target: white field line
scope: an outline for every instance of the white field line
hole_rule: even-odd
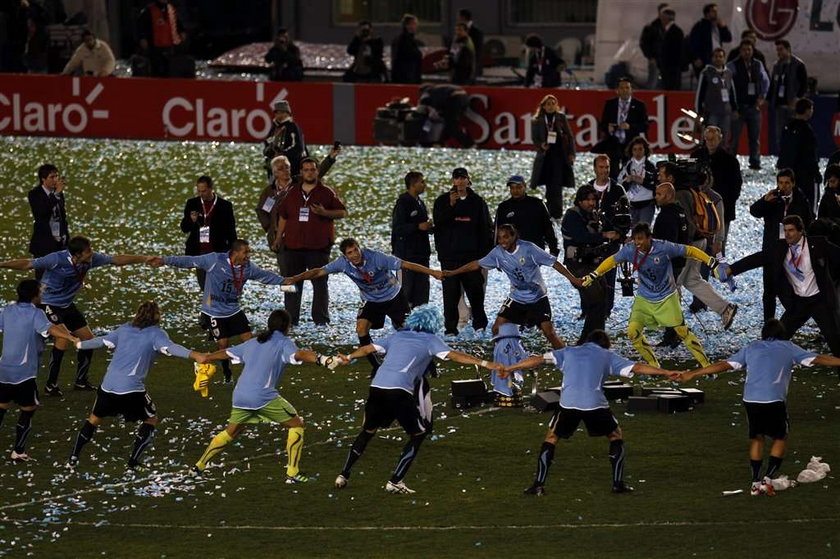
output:
[[[87,489],[83,489],[68,493],[0,506],[0,511],[16,509],[48,502],[52,502],[88,494],[99,493],[112,489],[146,483],[152,481],[170,481],[190,478],[189,474],[183,470],[175,472],[166,472],[150,474],[144,477],[110,484],[105,484]],[[285,451],[260,454],[237,460],[225,461],[225,465],[229,466],[266,458],[275,458],[283,455]],[[444,420],[436,420],[435,425],[450,419],[455,419],[465,416],[481,415],[502,409],[492,406],[471,412],[462,413],[448,417]],[[336,441],[353,439],[356,435],[349,436],[312,443],[306,446],[307,448],[335,443]],[[397,431],[402,431],[400,426],[383,429],[379,429],[378,433]],[[194,478],[196,482],[201,482],[203,478]],[[208,481],[217,479],[213,477],[204,479]]]
[[[478,525],[416,526],[294,526],[224,525],[133,523],[121,523],[78,521],[59,522],[55,521],[46,522],[32,519],[23,519],[19,520],[8,518],[0,519],[0,523],[17,524],[68,526],[80,526],[102,528],[141,529],[209,530],[237,531],[244,530],[267,532],[307,532],[355,531],[359,532],[376,531],[406,532],[413,531],[444,532],[471,531],[494,529],[519,530],[528,529],[536,530],[559,529],[604,529],[652,527],[656,528],[681,527],[719,527],[743,525],[806,524],[831,522],[835,523],[840,521],[840,517],[820,518],[767,519],[720,521],[676,521],[613,523],[565,523],[542,525]]]

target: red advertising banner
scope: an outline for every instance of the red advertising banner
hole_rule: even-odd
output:
[[[213,141],[261,141],[267,134],[271,124],[273,103],[282,100],[290,102],[295,120],[301,125],[309,143],[331,144],[336,135],[353,138],[358,145],[374,145],[373,123],[377,108],[396,98],[408,97],[413,104],[417,101],[418,87],[365,84],[293,83],[129,78],[86,78],[55,76],[4,75],[0,84],[0,135],[64,136]],[[470,87],[471,106],[464,119],[465,125],[482,148],[531,149],[530,120],[536,106],[545,94],[554,93],[569,116],[579,150],[587,150],[599,140],[598,122],[604,102],[615,94],[607,90],[541,90],[513,88]],[[689,92],[642,91],[634,94],[646,103],[651,121],[647,137],[658,152],[684,151],[693,145],[680,137],[692,132],[692,121],[679,110],[693,106],[693,94]],[[334,93],[338,87],[353,87],[352,95]],[[766,117],[762,132],[762,147],[766,148]],[[353,114],[353,122],[337,121]],[[742,153],[746,148],[746,141],[741,141]]]
[[[312,136],[306,139],[314,143],[332,142],[332,90],[329,84],[303,83],[288,87],[278,83],[166,79],[79,78],[75,77],[6,75],[0,83],[0,134],[13,135],[99,137],[215,141],[261,141],[267,134],[271,125],[273,102],[289,100],[296,119],[304,123]]]

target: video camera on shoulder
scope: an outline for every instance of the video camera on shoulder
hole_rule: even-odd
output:
[[[706,182],[707,178],[711,173],[708,163],[705,159],[689,158],[677,158],[675,154],[669,154],[668,159],[669,163],[675,164],[676,170],[674,187],[678,190],[691,188],[698,189]]]

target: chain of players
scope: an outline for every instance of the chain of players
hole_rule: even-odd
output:
[[[236,240],[228,253],[213,253],[197,257],[177,256],[106,255],[92,251],[90,240],[74,236],[67,249],[41,258],[0,261],[0,267],[18,270],[43,270],[42,284],[26,279],[18,285],[18,300],[0,312],[0,331],[4,332],[0,372],[0,421],[13,401],[20,409],[12,460],[28,460],[24,447],[39,400],[35,377],[45,337],[56,337],[45,390],[48,395],[60,395],[57,380],[64,349],[72,342],[78,350],[77,390],[97,390],[91,413],[78,434],[67,465],[76,467],[82,449],[104,417],[122,415],[126,421],[141,421],[127,465],[130,470],[141,464],[142,453],[152,444],[158,412],[143,383],[158,353],[203,362],[222,360],[226,383],[232,381],[228,359],[246,365],[235,386],[228,427],[215,436],[191,471],[202,476],[209,461],[251,424],[270,421],[288,428],[286,483],[302,483],[310,479],[298,469],[305,425],[295,408],[276,391],[287,364],[316,363],[332,370],[365,356],[371,360],[373,373],[362,426],[334,486],[346,488],[352,468],[378,429],[397,421],[409,437],[385,490],[391,493],[412,493],[403,480],[432,424],[428,377],[435,357],[488,368],[499,379],[548,363],[564,373],[561,399],[539,454],[536,476],[526,494],[545,495],[545,482],[558,439],[570,437],[582,421],[590,435],[608,438],[613,492],[633,491],[623,480],[625,450],[621,429],[610,411],[601,386],[608,376],[664,375],[674,381],[747,367],[744,401],[750,425],[751,494],[772,494],[771,480],[784,457],[787,435],[786,395],[793,364],[840,366],[839,358],[812,354],[785,340],[784,325],[772,319],[765,325],[760,342],[754,342],[725,361],[710,365],[699,340],[686,328],[674,284],[671,259],[688,257],[705,263],[724,282],[728,269],[698,248],[652,239],[649,225],[642,223],[633,228],[631,241],[584,278],[576,278],[556,258],[530,242],[520,240],[514,226],[503,224],[498,229],[498,245],[482,258],[451,271],[438,271],[360,246],[353,238],[340,243],[340,257],[325,266],[286,279],[251,263],[248,241]],[[499,268],[510,280],[510,294],[498,314],[493,331],[509,323],[540,327],[554,351],[505,365],[454,351],[438,336],[444,322],[438,309],[425,304],[410,311],[395,271],[403,269],[442,278],[481,269]],[[156,302],[142,302],[132,321],[96,339],[74,302],[91,268],[137,264],[203,269],[207,274],[200,314],[220,348],[209,355],[175,345],[158,325],[162,316]],[[267,329],[252,340],[251,327],[238,299],[248,279],[282,287],[340,271],[357,285],[364,303],[355,325],[361,346],[349,355],[325,356],[298,349],[288,336],[291,320],[285,309],[272,312]],[[631,311],[627,334],[646,363],[634,363],[609,350],[611,338],[602,330],[594,330],[580,346],[568,347],[554,332],[547,292],[539,267],[552,267],[582,290],[620,263],[630,263],[642,286]],[[646,328],[673,327],[702,367],[694,372],[663,371],[642,331]],[[115,350],[100,387],[95,389],[87,379],[93,349],[105,347]],[[373,343],[369,330],[383,328],[386,315],[398,331]],[[767,470],[760,476],[765,436],[774,439]],[[237,335],[243,343],[230,348],[228,339]]]

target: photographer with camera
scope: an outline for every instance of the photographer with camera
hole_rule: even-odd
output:
[[[669,161],[659,166],[659,178],[661,182],[668,182],[675,185],[677,203],[682,207],[687,217],[689,245],[702,251],[707,250],[710,243],[712,252],[717,254],[721,251],[723,236],[723,204],[720,196],[711,189],[711,173],[703,161],[688,159]],[[721,297],[701,275],[701,263],[688,260],[677,278],[677,286],[683,286],[689,291],[703,304],[719,315],[725,330],[730,328],[738,308]],[[701,309],[697,306],[691,305],[695,313]]]
[[[601,223],[594,211],[597,200],[596,189],[590,185],[584,185],[577,190],[573,207],[566,211],[561,222],[561,228],[564,244],[564,264],[571,273],[578,277],[583,277],[594,271],[613,249],[612,243],[620,238],[617,231],[604,231]],[[576,344],[581,345],[592,331],[605,328],[608,285],[605,278],[599,278],[588,287],[577,287],[580,298],[581,311],[585,318],[583,329]]]
[[[371,22],[364,20],[359,22],[356,33],[347,48],[347,53],[354,57],[354,61],[344,74],[343,81],[348,82],[363,82],[378,83],[387,82],[387,72],[383,57],[384,49],[384,43],[382,37],[373,37],[373,30]]]
[[[621,184],[611,177],[611,159],[605,154],[599,154],[594,158],[593,163],[595,178],[587,184],[594,188],[596,195],[596,203],[593,211],[602,226],[602,231],[612,231],[617,233],[616,238],[610,241],[610,248],[605,255],[616,254],[631,227],[630,207],[626,192]],[[607,295],[606,317],[610,315],[614,302],[614,289],[616,273],[611,271],[606,277],[607,286],[606,297]]]
[[[653,239],[649,224],[640,223],[632,228],[632,243],[625,244],[615,255],[607,257],[596,269],[583,278],[583,286],[587,288],[621,263],[630,266],[630,273],[638,272],[639,293],[635,297],[628,323],[628,338],[646,362],[658,367],[659,363],[644,333],[644,328],[656,328],[673,327],[679,337],[701,366],[707,366],[709,362],[700,341],[685,324],[673,275],[671,260],[682,257],[705,263],[715,271],[718,265],[717,260],[694,247]],[[633,286],[631,282],[622,282],[623,294],[628,294],[625,290]]]
[[[770,191],[760,198],[750,206],[750,212],[753,216],[764,220],[764,226],[762,242],[762,252],[772,254],[780,240],[785,240],[783,220],[790,215],[797,215],[801,217],[806,229],[810,226],[813,216],[808,201],[797,187],[795,173],[790,169],[782,169],[776,175],[776,188]],[[763,294],[762,299],[765,321],[775,317],[776,303],[776,291],[774,283],[775,272],[769,264],[765,264],[763,271]]]
[[[280,101],[273,104],[274,115],[271,127],[263,143],[263,153],[269,181],[272,177],[271,160],[280,155],[286,156],[290,164],[292,176],[298,175],[300,171],[300,165],[301,159],[308,156],[308,151],[301,130],[293,119],[290,105],[288,101]]]

